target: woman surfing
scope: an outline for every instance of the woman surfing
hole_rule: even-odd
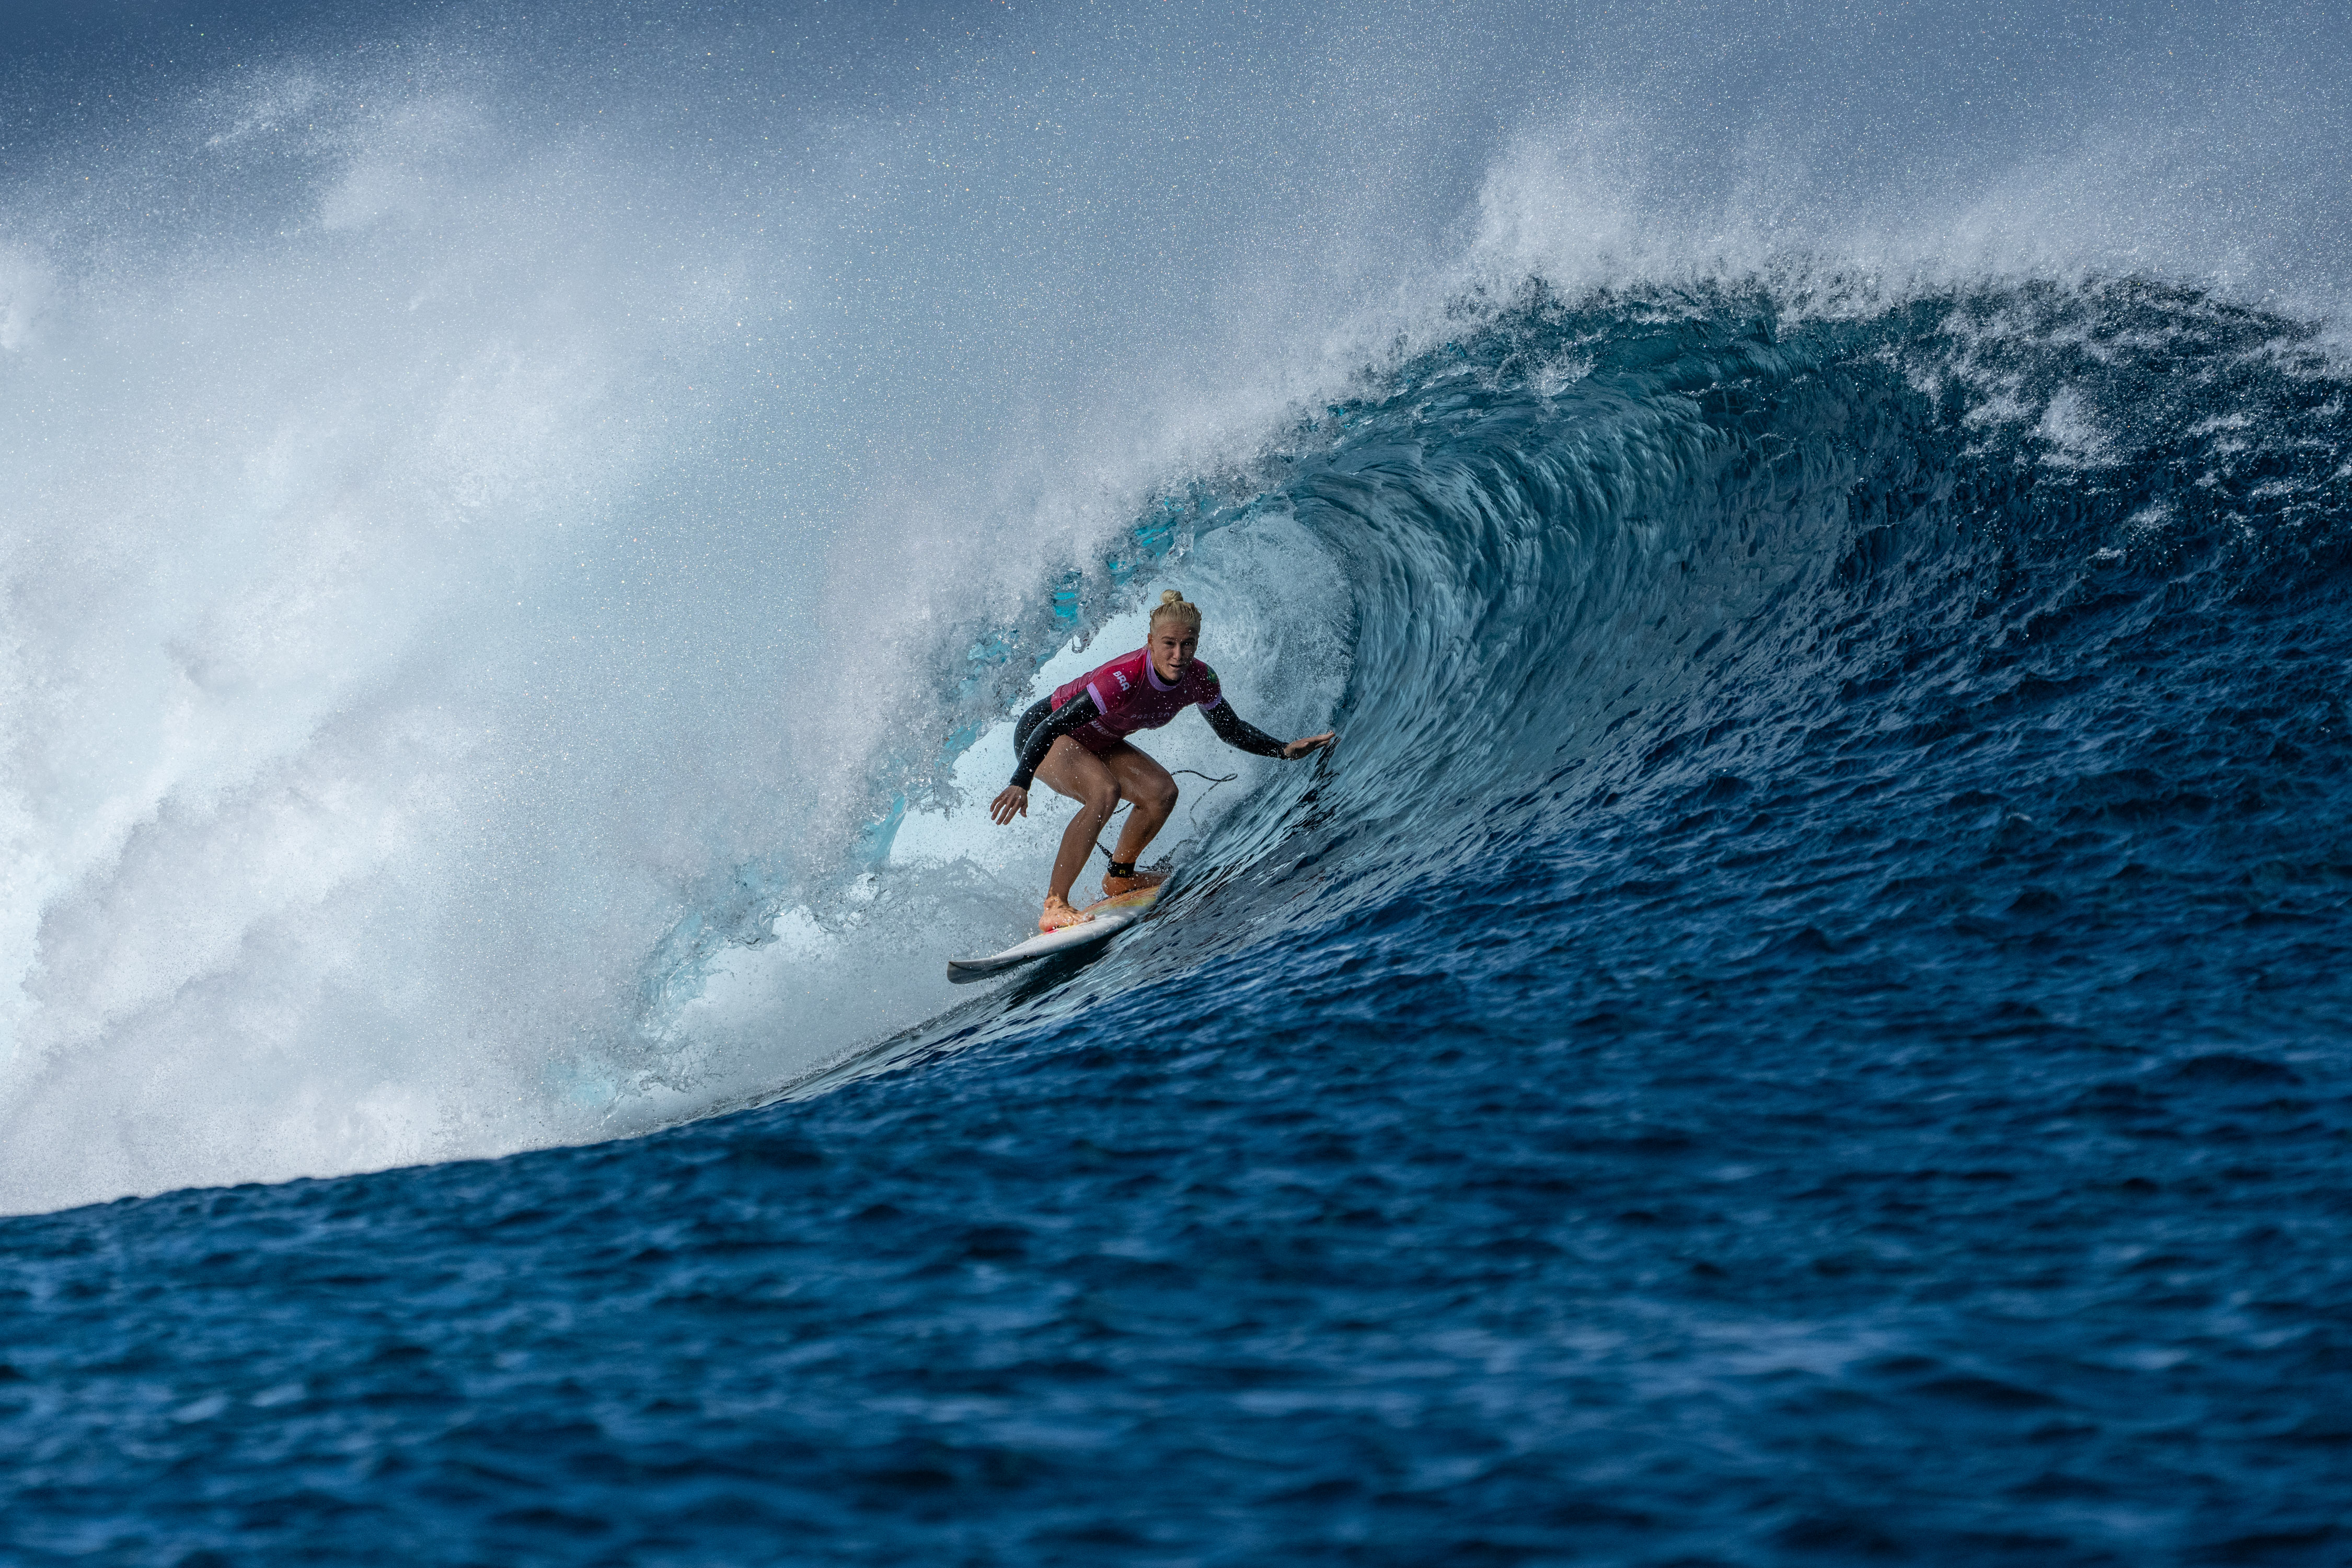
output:
[[[1154,886],[1162,879],[1136,869],[1137,861],[1171,813],[1180,791],[1170,773],[1127,740],[1135,731],[1163,726],[1185,707],[1198,705],[1221,740],[1251,753],[1296,761],[1334,742],[1333,731],[1283,743],[1240,719],[1222,699],[1217,676],[1196,658],[1202,618],[1200,608],[1169,589],[1150,616],[1147,645],[1059,688],[1024,711],[1014,731],[1019,760],[1010,785],[992,801],[990,816],[1001,826],[1026,814],[1032,777],[1080,804],[1080,810],[1064,833],[1039,922],[1040,931],[1052,932],[1081,920],[1067,895],[1106,822],[1122,796],[1133,804],[1102,886],[1106,898]]]

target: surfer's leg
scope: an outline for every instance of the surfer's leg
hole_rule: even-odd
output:
[[[1066,829],[1054,866],[1040,930],[1051,931],[1072,922],[1077,917],[1068,902],[1068,892],[1095,847],[1097,837],[1120,797],[1120,784],[1103,761],[1066,735],[1057,739],[1034,775],[1060,794],[1076,801],[1080,808]]]
[[[1112,858],[1116,863],[1131,865],[1138,860],[1171,814],[1180,788],[1164,767],[1131,744],[1122,744],[1103,760],[1116,781],[1119,794],[1133,803]],[[1159,878],[1131,874],[1122,877],[1106,876],[1103,889],[1108,897],[1157,884]]]

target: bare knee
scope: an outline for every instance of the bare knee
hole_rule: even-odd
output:
[[[1164,816],[1171,811],[1179,797],[1180,789],[1171,778],[1162,782],[1155,782],[1141,802],[1156,816]]]
[[[1115,809],[1119,799],[1119,792],[1116,784],[1106,784],[1097,788],[1089,788],[1082,801],[1085,810],[1097,820],[1106,819]]]

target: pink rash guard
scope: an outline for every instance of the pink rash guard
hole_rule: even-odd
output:
[[[1223,699],[1216,675],[1207,665],[1195,660],[1177,682],[1161,681],[1150,666],[1147,650],[1139,649],[1103,666],[1031,705],[1015,726],[1016,765],[1010,782],[1013,789],[1026,791],[1058,738],[1066,736],[1098,757],[1108,756],[1134,731],[1163,725],[1185,706],[1198,703],[1212,730],[1226,743],[1256,756],[1288,756],[1286,744],[1243,721]]]
[[[1185,708],[1197,703],[1207,712],[1223,701],[1218,679],[1205,663],[1195,659],[1174,684],[1162,681],[1152,668],[1147,648],[1138,648],[1055,689],[1051,698],[1052,708],[1058,710],[1083,691],[1091,697],[1100,716],[1071,731],[1071,737],[1095,754],[1103,755],[1136,731],[1163,726]]]

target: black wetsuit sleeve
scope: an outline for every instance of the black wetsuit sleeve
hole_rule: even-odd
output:
[[[1284,753],[1286,743],[1268,735],[1237,716],[1229,701],[1221,701],[1214,706],[1204,710],[1204,714],[1212,727],[1220,738],[1232,746],[1257,755],[1277,757]]]
[[[1013,787],[1025,790],[1030,786],[1035,772],[1056,740],[1100,716],[1092,696],[1082,690],[1065,705],[1054,710],[1033,730],[1022,750],[1011,783]]]

